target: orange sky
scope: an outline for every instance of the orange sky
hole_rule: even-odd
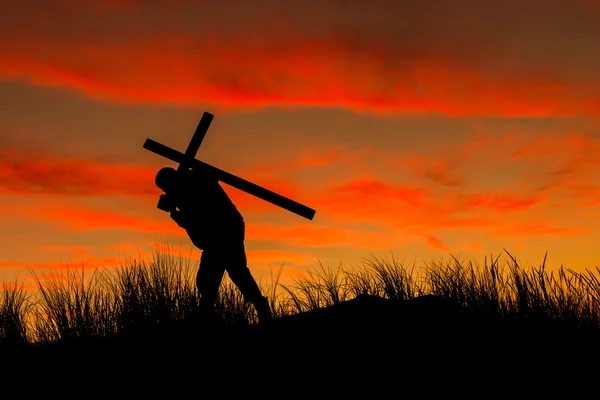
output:
[[[260,280],[282,265],[284,277],[292,277],[321,262],[326,265],[358,265],[371,255],[418,262],[458,255],[476,260],[508,250],[525,264],[539,265],[548,250],[548,265],[582,270],[600,265],[596,247],[600,233],[600,157],[600,9],[595,1],[522,0],[441,2],[431,1],[370,1],[368,7],[342,1],[267,1],[237,2],[104,0],[12,2],[2,7],[0,26],[0,279],[28,278],[30,273],[74,262],[93,267],[117,262],[125,255],[151,254],[156,243],[165,241],[199,258],[185,234],[155,205],[160,193],[152,182],[157,169],[173,163],[141,148],[147,137],[183,152],[204,110],[216,115],[197,158],[318,210],[312,222],[223,184],[246,219],[249,267]]]

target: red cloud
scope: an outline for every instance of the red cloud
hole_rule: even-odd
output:
[[[318,212],[332,218],[355,223],[373,222],[389,224],[395,221],[411,224],[420,218],[416,214],[416,210],[421,210],[427,208],[429,204],[429,193],[426,189],[407,186],[396,186],[376,180],[360,179],[327,190],[318,198],[312,200]]]
[[[95,196],[109,196],[118,195],[137,196],[154,195],[158,193],[154,183],[155,168],[133,165],[111,163],[85,159],[67,158],[60,158],[38,150],[31,152],[25,153],[23,149],[9,148],[0,150],[0,191],[11,193],[30,193]]]
[[[295,38],[284,44],[229,38],[225,35],[205,32],[197,36],[166,34],[156,37],[149,36],[130,41],[112,42],[63,40],[57,41],[47,37],[28,37],[25,33],[15,33],[0,40],[4,53],[0,63],[0,79],[26,82],[30,84],[74,89],[90,97],[123,103],[175,104],[185,106],[195,106],[209,102],[224,109],[253,108],[269,106],[306,106],[345,107],[358,111],[369,111],[381,113],[443,113],[449,115],[541,116],[556,115],[599,115],[600,84],[588,81],[579,82],[545,74],[541,65],[539,71],[505,74],[485,71],[459,57],[449,58],[442,54],[417,57],[403,65],[402,55],[384,46],[359,50],[348,38]]]
[[[469,208],[484,207],[503,212],[518,211],[524,210],[532,207],[540,202],[540,199],[529,195],[521,196],[508,193],[491,193],[483,195],[478,195],[468,196],[467,205]]]
[[[427,193],[426,189],[421,189],[404,186],[394,186],[376,180],[362,179],[350,182],[344,186],[335,189],[334,193],[350,198],[355,198],[365,196],[373,196],[379,198],[389,198],[389,199],[408,203],[408,204],[417,206],[423,204],[423,200]]]
[[[596,136],[573,133],[556,137],[539,137],[524,145],[513,153],[513,160],[519,162],[527,162],[535,166],[546,163],[548,167],[543,171],[535,170],[522,178],[523,186],[527,185],[533,191],[539,194],[543,193],[545,197],[555,196],[562,199],[572,201],[576,204],[584,206],[588,205],[597,198],[600,191],[600,185],[596,179],[600,168],[600,161],[596,155],[600,152],[600,142]]]
[[[157,167],[77,158],[58,157],[40,149],[28,150],[21,148],[0,148],[0,192],[19,195],[28,194],[42,194],[76,196],[113,197],[135,197],[156,199],[161,192],[153,183]],[[304,159],[300,157],[295,161],[278,165],[277,176],[269,173],[272,168],[257,167],[255,172],[242,173],[241,177],[277,193],[303,203],[300,187],[280,176],[282,170],[298,169],[324,162],[325,158]],[[278,207],[241,191],[226,184],[220,183],[236,204],[243,209],[249,208],[256,212],[278,212]]]
[[[247,256],[249,265],[256,264],[269,264],[274,263],[273,267],[279,267],[282,266],[278,264],[290,262],[297,265],[305,265],[314,262],[315,259],[306,255],[295,251],[277,250],[259,250],[247,249]]]
[[[585,203],[584,205],[585,207],[596,208],[600,208],[600,192],[599,190],[597,196],[599,197],[595,199]]]
[[[427,178],[433,182],[442,186],[453,187],[461,186],[462,180],[456,170],[456,162],[451,160],[451,156],[445,158],[432,156],[432,154],[427,155],[412,155],[401,158],[397,158],[392,164],[398,168],[403,169],[407,168]]]
[[[14,215],[23,220],[52,222],[66,229],[78,232],[101,229],[118,229],[149,233],[171,234],[176,236],[181,234],[182,230],[172,222],[166,214],[163,219],[153,218],[122,212],[118,210],[97,208],[76,204],[55,205],[51,204],[21,205],[9,204],[2,207],[7,216]]]
[[[340,246],[375,249],[385,249],[397,246],[406,240],[401,234],[387,229],[358,229],[347,226],[334,226],[306,224],[295,226],[280,226],[259,224],[247,224],[246,229],[246,239],[251,240],[258,240],[268,242],[275,242],[290,246],[313,247],[340,247]]]
[[[508,235],[513,232],[518,236],[523,232],[530,232],[532,236],[543,235],[575,235],[583,232],[577,227],[565,228],[564,213],[558,214],[553,218],[541,218],[544,212],[553,209],[552,199],[545,195],[535,194],[535,187],[521,194],[499,191],[474,195],[467,195],[460,192],[449,191],[444,193],[431,192],[425,189],[391,185],[376,181],[358,180],[329,191],[314,200],[315,207],[328,219],[355,226],[362,224],[371,224],[371,233],[380,238],[385,238],[384,232],[377,232],[378,227],[385,227],[393,232],[387,236],[400,243],[408,236],[420,235],[426,237],[431,247],[438,249],[448,249],[445,245],[434,237],[421,234],[426,230],[473,229],[483,232],[488,231],[495,235]],[[528,222],[523,222],[521,215],[512,213],[533,210],[528,217]],[[353,232],[349,237],[349,241],[356,240],[360,235],[355,236]],[[579,212],[575,209],[569,218],[576,218]]]
[[[586,229],[584,229],[577,227],[553,228],[548,221],[537,220],[535,221],[529,221],[519,224],[515,224],[496,230],[493,234],[497,236],[508,237],[539,237],[543,236],[558,237],[572,237],[581,236],[586,233]]]
[[[596,137],[579,133],[570,133],[570,134],[551,136],[539,136],[524,144],[514,151],[513,156],[514,160],[524,160],[538,162],[543,158],[554,158],[558,156],[562,158],[570,157],[575,158],[585,158],[593,162],[600,164],[600,160],[595,156],[600,150],[600,140]]]
[[[247,239],[267,241],[280,242],[291,245],[300,246],[314,246],[318,247],[325,246],[338,246],[344,243],[348,238],[348,234],[339,228],[314,225],[310,224],[294,226],[282,226],[259,224],[249,224],[246,228],[246,235]]]
[[[13,269],[27,271],[37,274],[42,274],[55,271],[62,270],[66,268],[83,268],[91,270],[121,266],[123,263],[123,259],[118,257],[96,257],[89,256],[81,258],[75,262],[68,261],[62,262],[56,262],[50,261],[46,262],[34,261],[22,261],[0,260],[0,270],[5,269]]]
[[[335,161],[342,157],[342,153],[340,149],[336,148],[333,148],[328,151],[315,154],[313,153],[304,152],[298,155],[295,159],[278,162],[262,163],[256,167],[256,172],[263,173],[274,172],[279,174],[282,170],[289,173],[308,168],[317,167],[324,167],[330,165]]]
[[[441,239],[438,237],[432,235],[424,234],[419,234],[422,236],[426,238],[427,240],[427,244],[432,248],[436,250],[441,250],[450,252],[451,250],[443,244]]]

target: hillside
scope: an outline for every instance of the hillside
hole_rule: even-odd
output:
[[[450,382],[468,378],[477,387],[509,378],[502,386],[505,390],[515,384],[514,377],[526,377],[519,387],[549,380],[553,374],[572,372],[595,361],[598,354],[598,333],[552,322],[507,320],[481,312],[471,311],[435,296],[427,295],[404,301],[396,301],[365,295],[328,307],[279,318],[267,325],[216,324],[210,327],[184,321],[124,336],[7,350],[2,354],[5,365],[31,365],[46,369],[38,372],[43,378],[68,379],[70,387],[91,387],[90,379],[104,382],[100,389],[111,390],[120,378],[119,389],[156,394],[184,388],[191,391],[197,385],[231,391],[259,390],[265,384],[273,390],[323,391],[329,390],[339,395],[366,391],[372,395],[390,390],[397,385],[421,385],[425,382]],[[410,386],[406,391],[441,390],[448,393],[458,388]]]
[[[494,356],[540,357],[550,347],[576,354],[585,348],[588,353],[597,347],[599,336],[597,332],[552,321],[509,319],[481,311],[472,311],[436,296],[426,295],[409,300],[396,301],[374,296],[364,295],[331,306],[277,318],[271,323],[254,325],[225,323],[211,325],[182,321],[165,324],[153,329],[107,338],[91,339],[14,349],[4,351],[42,357],[67,356],[75,357],[83,352],[98,352],[104,356],[121,357],[128,353],[154,353],[157,357],[183,355],[187,357],[197,354],[216,359],[255,357],[267,358],[282,355],[289,357],[305,357],[310,354],[316,358],[334,353],[341,358],[348,357],[358,362],[367,361],[372,362],[391,357],[427,356],[436,358]]]

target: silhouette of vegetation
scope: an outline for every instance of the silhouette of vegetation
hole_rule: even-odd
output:
[[[26,344],[28,337],[27,325],[26,321],[28,312],[32,305],[29,301],[23,285],[18,282],[10,283],[4,282],[2,288],[0,302],[0,344],[17,345]]]
[[[367,258],[362,266],[329,268],[320,264],[289,284],[280,284],[281,269],[262,290],[268,295],[275,320],[341,304],[362,296],[372,296],[400,302],[428,296],[434,296],[472,311],[505,318],[561,322],[573,327],[596,330],[600,327],[600,269],[578,272],[561,267],[552,271],[546,270],[546,256],[540,267],[522,268],[514,257],[505,251],[509,258],[505,266],[499,264],[499,258],[485,259],[483,267],[469,260],[460,260],[453,256],[448,263],[441,260],[428,263],[421,268],[406,265],[394,259]],[[195,265],[182,255],[176,256],[167,249],[156,253],[150,261],[126,259],[118,268],[96,270],[87,278],[85,268],[68,267],[46,275],[34,275],[38,290],[25,290],[23,284],[5,282],[0,293],[0,348],[66,342],[80,339],[101,338],[119,334],[144,335],[153,329],[183,321],[193,321],[199,303],[194,283]],[[222,284],[216,307],[219,316],[225,324],[247,326],[257,325],[256,313],[251,305],[245,303],[239,290],[226,278]]]

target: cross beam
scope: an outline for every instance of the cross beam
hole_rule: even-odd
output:
[[[275,205],[308,219],[312,220],[316,212],[315,210],[281,195],[227,172],[199,160],[195,158],[196,153],[212,120],[212,114],[206,113],[205,112],[188,147],[185,154],[164,145],[148,138],[143,145],[144,148],[150,151],[180,164],[178,170],[190,168],[200,169],[213,176],[218,180],[229,185]]]
[[[204,113],[189,143],[185,153],[185,160],[179,163],[177,170],[179,174],[183,171],[187,171],[191,166],[188,164],[194,159],[199,148],[214,117],[211,113],[205,112]]]

